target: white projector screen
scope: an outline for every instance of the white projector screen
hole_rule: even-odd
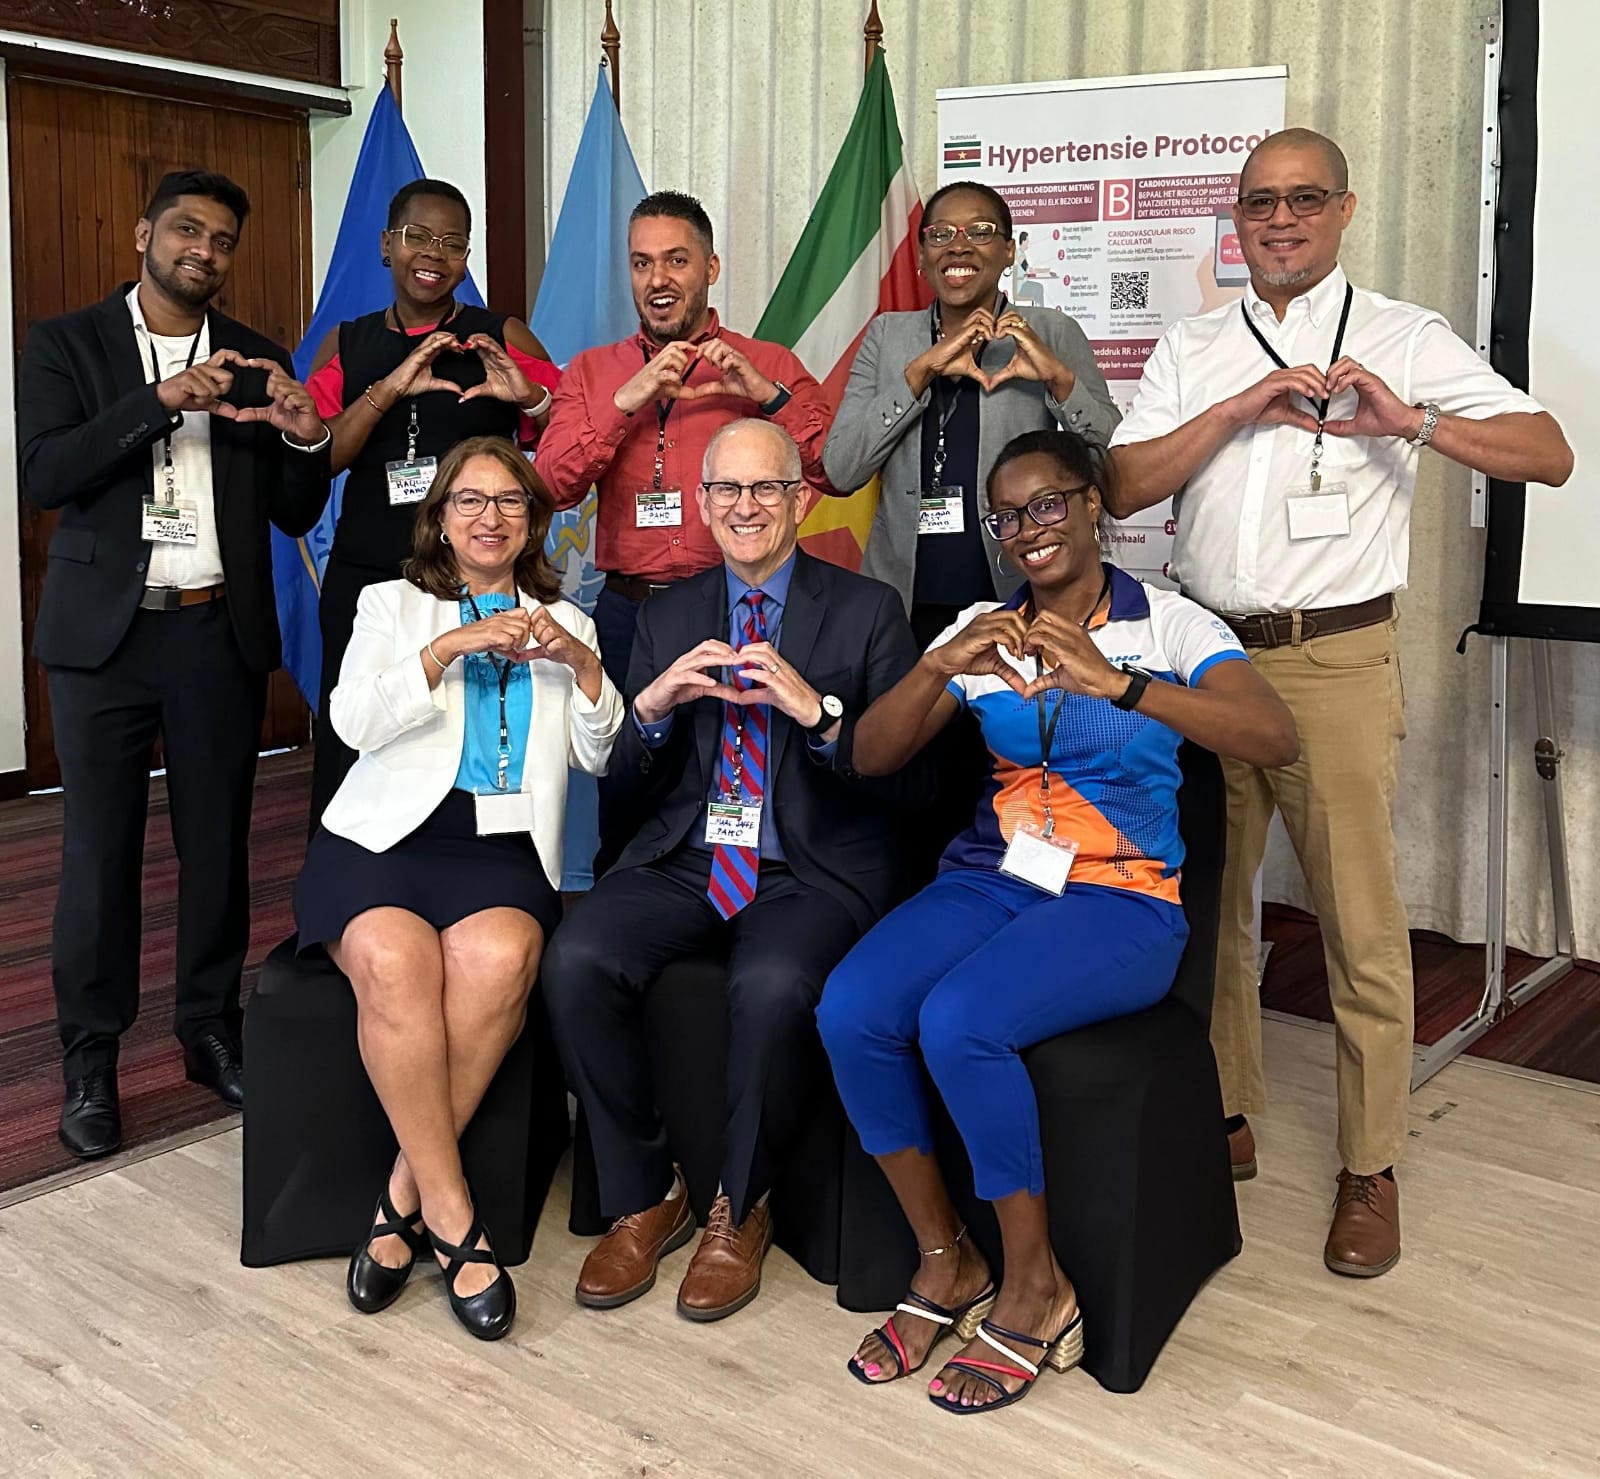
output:
[[[1600,281],[1595,272],[1596,245],[1600,240],[1600,155],[1594,137],[1596,66],[1600,61],[1600,4],[1594,0],[1540,0],[1537,85],[1538,160],[1533,232],[1533,272],[1529,338],[1529,390],[1561,423],[1577,457],[1574,473],[1563,489],[1527,485],[1517,600],[1525,604],[1600,608]]]

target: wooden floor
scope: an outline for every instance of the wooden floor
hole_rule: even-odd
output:
[[[673,1290],[688,1253],[673,1254],[655,1291],[620,1312],[579,1311],[569,1293],[586,1244],[565,1233],[565,1191],[558,1187],[518,1285],[522,1309],[510,1339],[479,1347],[453,1325],[435,1277],[419,1278],[390,1312],[365,1319],[345,1304],[337,1262],[249,1272],[236,1262],[240,1135],[236,1129],[0,1210],[0,1472],[6,1475],[741,1476],[1223,1476],[1470,1476],[1481,1479],[1600,1474],[1600,1094],[1474,1065],[1452,1065],[1412,1099],[1412,1153],[1402,1172],[1406,1257],[1389,1277],[1366,1283],[1327,1275],[1319,1258],[1333,1173],[1331,1039],[1320,1029],[1274,1021],[1266,1027],[1276,1106],[1260,1120],[1262,1176],[1240,1188],[1246,1250],[1202,1294],[1138,1396],[1109,1396],[1082,1373],[1047,1374],[1024,1405],[963,1424],[930,1408],[918,1379],[870,1392],[846,1376],[842,1362],[870,1321],[841,1310],[781,1253],[770,1256],[764,1293],[750,1309],[717,1326],[693,1326],[674,1315]]]

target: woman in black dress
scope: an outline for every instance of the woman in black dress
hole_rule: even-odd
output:
[[[322,661],[310,818],[311,832],[355,757],[326,724],[328,698],[336,682],[362,589],[397,576],[410,551],[414,517],[439,461],[462,439],[491,434],[531,445],[549,408],[549,392],[560,376],[523,321],[457,301],[455,293],[466,276],[472,214],[459,189],[445,182],[421,178],[403,187],[391,201],[380,250],[392,273],[395,297],[390,307],[338,325],[320,345],[308,388],[333,432],[333,472],[348,471],[332,549],[323,578],[320,605]]]

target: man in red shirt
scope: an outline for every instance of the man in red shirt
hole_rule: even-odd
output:
[[[641,327],[635,336],[576,355],[561,381],[534,462],[559,509],[577,505],[593,485],[598,493],[594,562],[607,576],[594,612],[604,667],[620,690],[625,682],[639,606],[650,594],[721,563],[722,554],[694,509],[703,455],[714,432],[729,422],[758,415],[770,418],[792,437],[800,449],[806,481],[819,492],[834,493],[822,469],[822,452],[832,418],[818,385],[791,350],[726,330],[708,303],[708,290],[721,274],[710,221],[697,199],[677,191],[660,191],[641,200],[630,216],[629,249],[633,296]]]

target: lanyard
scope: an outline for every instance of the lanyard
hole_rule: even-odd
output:
[[[1041,759],[1041,803],[1045,819],[1043,835],[1047,838],[1053,837],[1054,821],[1050,798],[1049,779],[1050,775],[1049,760],[1056,729],[1069,694],[1064,689],[1047,717],[1043,693],[1035,697],[1034,703],[1038,724]],[[1109,591],[1112,578],[1107,571],[1101,590],[1089,614],[1080,625],[1086,631]]]
[[[724,799],[738,802],[742,800],[743,745],[746,708],[738,705],[734,726],[733,749],[731,776],[731,795]],[[773,644],[777,639],[777,626],[768,627],[764,612],[762,624],[766,629],[765,640]],[[739,605],[746,603],[742,595],[729,611],[729,621],[730,627]],[[771,600],[770,596],[763,593],[764,600]]]
[[[163,471],[167,506],[172,506],[176,499],[174,466],[172,458],[172,428],[169,428],[162,442]],[[184,367],[185,372],[192,367],[196,359],[199,343],[206,326],[203,320],[192,341]],[[152,337],[146,327],[152,378],[152,383],[157,383],[162,379]],[[144,500],[148,503],[154,503],[154,491],[152,487]],[[181,413],[177,419],[180,425],[183,419]]]
[[[933,396],[937,418],[937,438],[932,461],[933,483],[935,487],[943,487],[943,470],[947,462],[946,429],[958,406],[966,386],[965,377],[958,378],[953,393],[946,399],[944,392],[944,375],[934,379]],[[936,344],[943,338],[942,321],[939,305],[936,301],[932,308],[930,330],[932,344]],[[1002,292],[998,298],[995,314],[996,319],[1006,311],[1008,301]],[[975,352],[974,362],[979,358]]]
[[[1310,482],[1312,494],[1320,490],[1320,464],[1323,447],[1323,429],[1330,400],[1326,395],[1317,404],[1317,429],[1313,445]],[[1343,304],[1329,363],[1329,370],[1339,359],[1353,298],[1353,286],[1347,283]],[[1241,310],[1246,326],[1268,356],[1279,369],[1288,369],[1288,365],[1267,340],[1254,322],[1245,303],[1241,300]]]
[[[496,788],[501,791],[508,790],[508,773],[511,754],[507,713],[507,691],[514,664],[508,659],[502,662],[491,653],[485,653],[498,677],[499,701],[499,723],[496,782]],[[475,620],[484,620],[482,614],[471,594],[467,592],[466,599],[472,610]]]
[[[410,399],[406,462],[415,462],[419,438],[418,399],[414,394]],[[438,331],[444,323],[452,319],[458,311],[458,306],[452,296],[445,310],[435,324],[418,338]],[[387,314],[393,318],[395,330],[405,335],[406,331],[400,322],[397,311],[392,304]]]
[[[652,491],[660,491],[663,485],[665,440],[665,433],[669,417],[676,402],[670,398],[655,402],[658,424],[658,438],[655,451],[652,484]],[[653,357],[647,345],[639,345],[647,367]]]

